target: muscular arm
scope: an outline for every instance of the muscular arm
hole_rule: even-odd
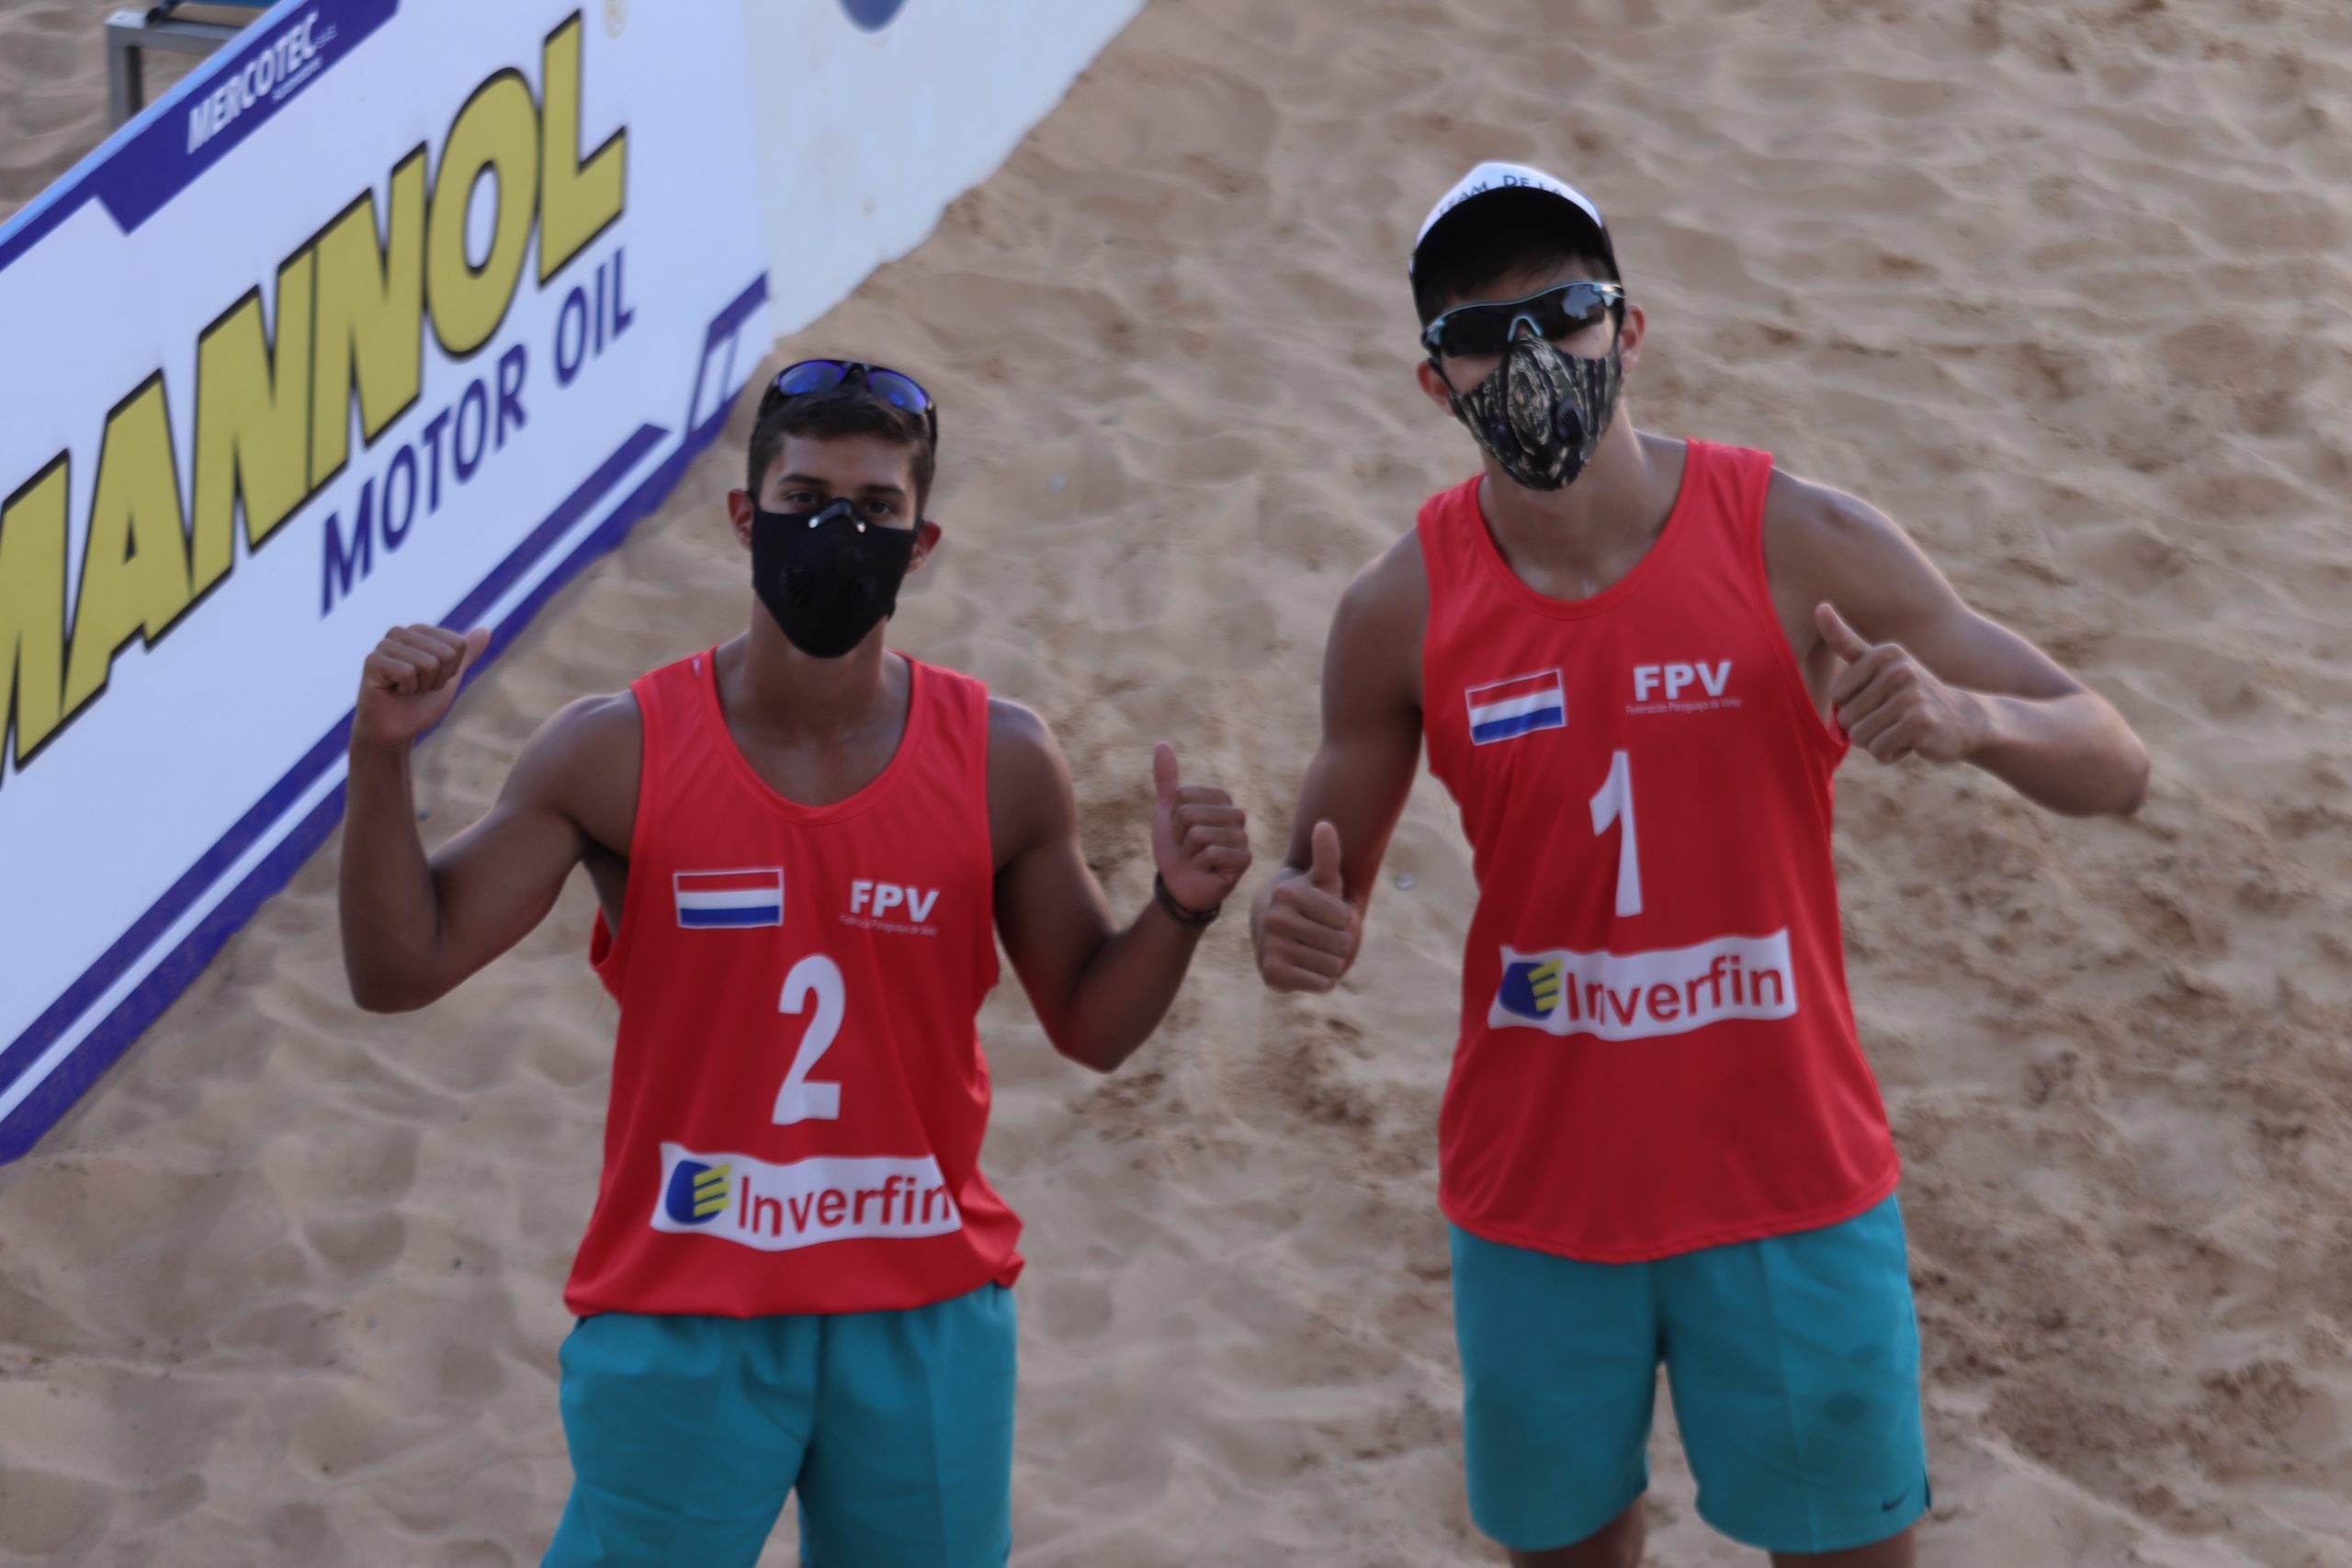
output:
[[[1983,768],[2043,807],[2067,815],[2130,814],[2144,798],[2149,765],[2147,750],[2119,713],[2026,638],[1971,609],[1905,533],[1874,508],[1836,491],[1776,473],[1765,509],[1766,552],[1776,606],[1817,700],[1827,697],[1861,747],[1884,762],[1916,753],[1934,761],[1966,761]]]
[[[1429,601],[1417,536],[1408,535],[1355,579],[1343,596],[1327,644],[1321,690],[1322,730],[1295,810],[1286,860],[1261,891],[1253,909],[1253,929],[1261,975],[1276,990],[1329,991],[1351,964],[1385,851],[1409,794],[1421,744],[1420,652]]]
[[[988,746],[990,831],[998,860],[994,901],[998,929],[1016,973],[1056,1050],[1072,1060],[1107,1074],[1121,1065],[1158,1028],[1182,983],[1203,929],[1178,923],[1153,899],[1125,929],[1117,927],[1105,897],[1083,856],[1069,767],[1043,720],[1017,704],[993,701]],[[1216,904],[1248,867],[1250,856],[1241,812],[1220,789],[1177,784],[1172,754],[1160,761],[1159,799],[1155,817],[1155,859],[1186,908]],[[1171,871],[1171,856],[1191,863]]]
[[[600,841],[628,845],[627,823],[633,820],[642,728],[632,698],[625,694],[574,702],[546,725],[526,748],[491,811],[427,859],[416,827],[409,744],[353,741],[338,898],[346,971],[355,1000],[369,1011],[401,1011],[427,1006],[522,939],[551,908],[570,871]]]

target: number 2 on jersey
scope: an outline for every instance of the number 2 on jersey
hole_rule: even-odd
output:
[[[1589,803],[1594,834],[1599,837],[1613,823],[1622,826],[1615,901],[1615,915],[1624,917],[1642,914],[1643,903],[1629,751],[1616,749],[1608,777]]]
[[[772,1121],[786,1125],[810,1120],[839,1119],[842,1087],[838,1082],[809,1081],[808,1075],[833,1043],[845,1015],[845,985],[838,965],[823,954],[812,954],[796,963],[785,980],[778,1006],[782,1013],[798,1016],[813,996],[817,1008],[776,1096]]]

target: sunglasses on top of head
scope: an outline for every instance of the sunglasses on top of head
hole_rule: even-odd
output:
[[[930,444],[935,451],[938,440],[937,406],[924,388],[907,374],[886,367],[856,361],[819,358],[797,362],[780,371],[763,394],[762,412],[786,399],[834,390],[854,376],[885,402],[924,416]]]
[[[1553,287],[1514,300],[1474,302],[1455,307],[1434,317],[1422,333],[1422,344],[1433,356],[1478,357],[1504,354],[1522,320],[1530,323],[1543,339],[1556,343],[1599,322],[1601,317],[1622,305],[1625,294],[1620,284],[1581,280]]]

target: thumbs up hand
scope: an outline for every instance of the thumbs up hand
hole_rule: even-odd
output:
[[[1897,643],[1871,644],[1858,635],[1830,604],[1816,606],[1815,622],[1828,649],[1846,664],[1830,685],[1829,696],[1837,721],[1852,743],[1883,763],[1894,763],[1913,754],[1939,763],[1962,760],[1975,749],[1987,728],[1983,708],[1975,694],[1945,683]]]
[[[1277,991],[1322,993],[1332,990],[1353,960],[1361,937],[1361,917],[1345,896],[1341,848],[1337,828],[1328,820],[1317,823],[1311,836],[1311,863],[1305,872],[1291,871],[1277,883],[1266,901],[1259,935],[1258,958],[1261,977]]]
[[[1156,799],[1152,821],[1155,864],[1169,897],[1187,910],[1206,912],[1220,905],[1251,864],[1245,814],[1225,789],[1208,785],[1182,784],[1178,760],[1172,747],[1163,740],[1154,750]]]
[[[1315,887],[1333,897],[1344,897],[1340,850],[1337,828],[1328,820],[1317,823],[1311,838],[1312,856],[1309,871],[1309,879]]]

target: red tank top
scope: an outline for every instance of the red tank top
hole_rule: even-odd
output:
[[[821,807],[791,803],[767,786],[735,744],[721,712],[710,653],[641,676],[631,687],[643,720],[643,765],[619,928],[598,918],[590,958],[621,1007],[599,1195],[565,1293],[571,1310],[731,1315],[902,1309],[944,1300],[1018,1273],[1018,1221],[978,1168],[991,1093],[974,1015],[997,976],[986,780],[988,698],[978,681],[910,660],[911,694],[903,737],[882,773],[850,797]]]
[[[1430,598],[1424,649],[1424,726],[1431,768],[1458,803],[1480,892],[1465,950],[1461,1032],[1441,1117],[1441,1204],[1452,1221],[1481,1237],[1594,1261],[1633,1261],[1831,1224],[1863,1211],[1894,1190],[1897,1163],[1884,1112],[1852,1025],[1831,852],[1832,778],[1846,744],[1815,710],[1767,590],[1760,531],[1770,456],[1691,441],[1679,492],[1662,533],[1628,575],[1592,597],[1568,603],[1542,596],[1515,576],[1486,530],[1476,478],[1430,498],[1417,523]]]

